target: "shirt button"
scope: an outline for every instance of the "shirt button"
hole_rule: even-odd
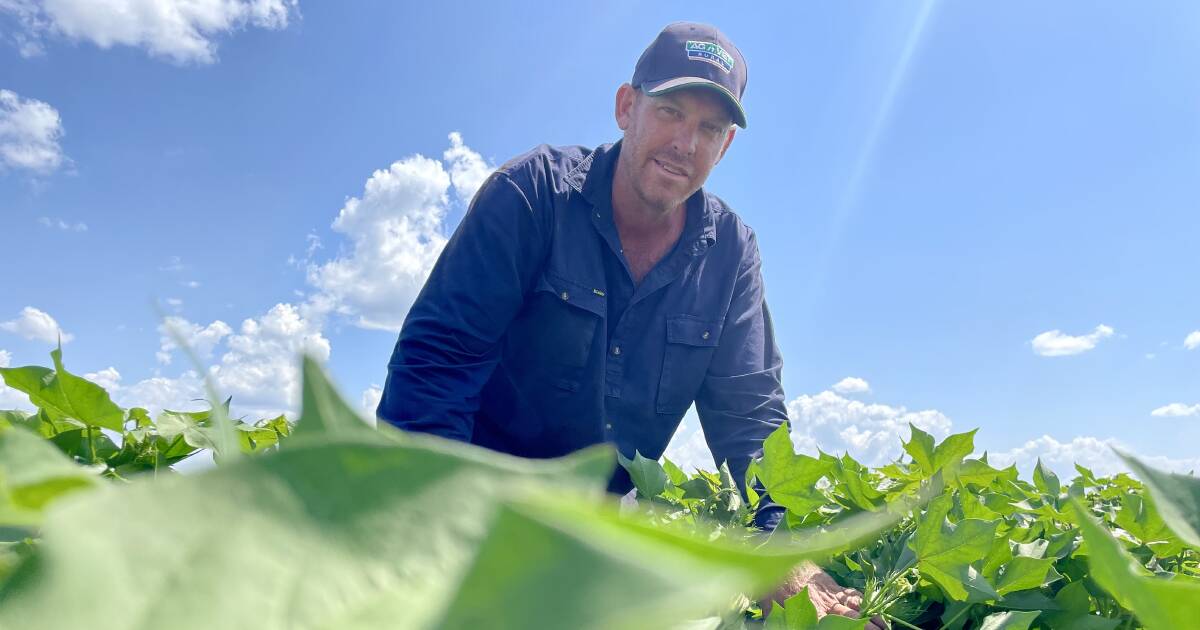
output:
[[[621,350],[620,346],[614,346],[612,353],[617,356],[621,355]]]
[[[605,428],[607,430],[611,431],[612,429],[612,424],[610,423],[606,423]]]
[[[702,339],[708,339],[710,336],[710,332],[708,331],[704,331],[702,335]]]
[[[560,296],[562,300],[567,301],[565,300],[569,300],[569,296],[568,292],[564,291],[565,292],[562,292]]]

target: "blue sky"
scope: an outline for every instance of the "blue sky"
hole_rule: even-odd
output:
[[[125,4],[156,11],[96,12],[97,3],[3,0],[0,7],[0,231],[9,262],[0,294],[0,363],[48,363],[48,329],[65,331],[67,365],[110,386],[121,404],[180,405],[197,392],[186,359],[164,342],[155,305],[194,343],[247,414],[288,408],[295,388],[292,355],[303,347],[323,357],[349,397],[359,403],[383,382],[397,324],[478,181],[497,165],[539,143],[596,145],[620,138],[612,113],[614,95],[643,49],[666,23],[684,18],[717,24],[741,49],[751,70],[744,102],[750,122],[706,183],[758,231],[768,298],[785,362],[784,383],[800,447],[845,450],[875,464],[895,455],[910,420],[940,435],[980,427],[976,445],[1026,466],[1039,455],[1065,471],[1073,459],[1107,470],[1115,467],[1108,446],[1116,443],[1177,470],[1200,466],[1200,256],[1200,9],[1193,3],[803,3],[739,8],[703,3],[634,3],[423,6],[395,3],[198,2],[185,9],[176,0],[126,0]],[[669,454],[692,463],[706,463],[695,419],[688,418]],[[0,404],[19,402],[13,392],[0,392]]]

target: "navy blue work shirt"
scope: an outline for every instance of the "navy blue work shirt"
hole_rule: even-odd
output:
[[[407,431],[426,432],[529,458],[557,457],[599,442],[612,442],[623,455],[659,459],[693,400],[715,463],[726,461],[739,485],[751,458],[761,456],[763,440],[787,418],[781,381],[782,363],[764,296],[756,236],[721,199],[701,189],[686,201],[686,224],[677,243],[636,286],[622,249],[611,205],[612,179],[621,142],[596,148],[540,146],[503,164],[480,188],[407,315],[394,350],[377,417]],[[760,526],[773,528],[783,510],[766,500],[755,519]],[[622,494],[633,487],[625,470],[618,467],[608,489]]]

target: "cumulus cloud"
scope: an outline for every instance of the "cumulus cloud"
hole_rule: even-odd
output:
[[[0,10],[14,15],[25,31],[13,39],[23,56],[33,56],[44,52],[41,39],[47,36],[62,36],[72,40],[90,42],[104,49],[119,45],[143,48],[153,56],[165,58],[177,63],[213,63],[216,59],[216,37],[250,26],[274,30],[286,28],[293,13],[298,13],[297,0],[0,0]]]
[[[179,348],[175,340],[177,336],[182,339],[186,346],[191,348],[201,360],[206,360],[211,358],[213,350],[221,340],[232,333],[232,328],[222,321],[217,320],[204,327],[177,316],[168,316],[159,327],[160,337],[160,350],[156,354],[157,361],[165,365],[171,363],[173,351]]]
[[[1132,454],[1132,450],[1113,438],[1102,439],[1089,436],[1076,437],[1068,442],[1061,442],[1050,436],[1044,435],[1009,451],[990,453],[989,460],[993,466],[1004,467],[1015,463],[1023,475],[1030,476],[1038,459],[1061,475],[1072,478],[1075,473],[1073,466],[1077,463],[1092,470],[1097,474],[1105,476],[1129,470],[1115,454],[1113,447]],[[1186,473],[1200,468],[1200,459],[1194,458],[1179,459],[1157,456],[1146,456],[1134,454],[1143,462],[1158,469]]]
[[[64,132],[58,111],[47,103],[38,100],[23,98],[12,91],[0,89],[0,171],[21,169],[40,174],[50,173],[60,167],[66,159],[59,144]],[[0,1],[0,9],[5,5]]]
[[[368,420],[371,425],[376,425],[376,411],[382,396],[382,389],[378,386],[373,384],[363,391],[361,399],[362,411],[364,418]]]
[[[176,378],[157,376],[141,380],[129,386],[120,385],[120,374],[106,386],[114,402],[125,407],[132,407],[136,406],[146,408],[152,415],[156,415],[164,409],[185,410],[200,410],[209,407],[203,381],[195,371],[187,371]]]
[[[45,312],[33,307],[26,306],[15,319],[0,323],[0,329],[9,332],[19,335],[27,339],[42,341],[53,344],[58,344],[61,335],[61,341],[64,345],[73,339],[73,335],[62,331],[55,319]]]
[[[1061,356],[1074,355],[1094,349],[1098,342],[1102,339],[1112,336],[1115,331],[1111,327],[1101,324],[1096,327],[1092,333],[1080,336],[1067,335],[1056,329],[1039,334],[1031,342],[1034,352],[1042,356]]]
[[[232,413],[235,417],[246,415],[254,419],[286,413],[294,418],[299,408],[301,379],[299,359],[301,353],[307,353],[322,363],[327,361],[331,353],[330,341],[323,336],[321,320],[306,316],[304,307],[281,302],[259,317],[245,319],[237,331],[219,320],[204,326],[176,317],[169,317],[159,329],[162,343],[158,356],[160,362],[169,362],[171,354],[178,349],[167,331],[168,326],[178,331],[202,357],[219,356],[207,373],[220,396],[233,396]],[[176,377],[157,375],[127,386],[121,385],[119,375],[109,381],[113,386],[110,390],[119,405],[144,407],[155,413],[164,408],[204,408],[207,397],[203,375],[189,369]]]
[[[458,133],[451,133],[451,147],[442,155],[445,162],[417,155],[395,162],[386,170],[377,170],[366,182],[362,196],[348,199],[332,225],[333,230],[344,235],[349,241],[346,252],[322,264],[308,263],[307,280],[319,292],[312,302],[357,318],[357,324],[365,328],[398,331],[407,312],[447,241],[445,219],[450,203],[449,192],[452,187],[460,201],[467,202],[492,170],[479,155],[464,145]]]
[[[43,216],[39,218],[38,222],[42,225],[49,228],[55,228],[63,231],[86,232],[89,226],[82,222],[71,223],[59,218],[52,218]]]
[[[97,372],[88,373],[84,374],[84,378],[110,391],[118,388],[121,380],[121,375],[115,367],[109,367]]]
[[[1182,403],[1173,403],[1154,409],[1150,414],[1157,417],[1176,417],[1191,416],[1195,415],[1200,416],[1200,404],[1193,405],[1189,406]]]
[[[476,192],[495,168],[487,163],[479,154],[464,145],[461,134],[457,132],[452,132],[448,135],[452,146],[443,153],[443,159],[448,166],[449,175],[458,198],[464,202],[469,202]]]
[[[911,411],[904,407],[881,404],[868,404],[846,398],[833,391],[827,390],[814,395],[802,395],[788,402],[787,409],[792,428],[792,439],[798,451],[815,455],[819,449],[832,453],[848,452],[857,460],[871,466],[883,465],[902,455],[901,437],[908,435],[909,422],[941,440],[950,434],[952,422],[946,415],[934,409]],[[712,469],[715,464],[704,440],[694,408],[685,418],[668,448],[666,455],[686,469]]]
[[[2,378],[0,378],[0,410],[9,409],[32,410],[33,408],[26,395],[5,385]],[[11,353],[0,349],[0,368],[11,367]]]
[[[940,440],[963,427],[953,427],[950,418],[936,410],[911,411],[901,406],[867,404],[845,398],[831,390],[812,395],[801,395],[786,404],[792,427],[792,440],[798,452],[815,455],[818,449],[832,453],[848,452],[852,457],[870,466],[880,466],[904,456],[901,440],[908,438],[910,422]],[[989,462],[1002,467],[1015,463],[1027,479],[1039,458],[1049,467],[1068,479],[1075,475],[1073,465],[1077,462],[1103,476],[1129,470],[1114,452],[1113,447],[1132,453],[1151,466],[1165,470],[1184,472],[1200,469],[1200,458],[1176,458],[1140,455],[1116,439],[1081,435],[1066,442],[1044,435],[1007,451],[989,453]],[[664,455],[686,470],[713,469],[714,464],[693,406],[685,416]],[[987,435],[976,439],[976,452],[986,450]],[[1200,415],[1200,404],[1190,408],[1178,404],[1178,408]]]
[[[865,464],[875,466],[884,464],[900,456],[902,449],[899,437],[907,436],[910,423],[940,439],[950,434],[952,422],[945,414],[933,409],[911,411],[904,407],[881,404],[869,404],[845,398],[832,391],[825,391],[814,395],[802,395],[787,403],[788,414],[793,426],[792,438],[798,449],[804,452],[815,453],[818,448],[827,452],[846,452]]]
[[[841,394],[866,393],[870,391],[869,383],[863,379],[855,377],[847,377],[832,386],[833,391]]]
[[[1193,350],[1200,347],[1200,330],[1196,330],[1188,334],[1184,341],[1184,346],[1189,350]]]
[[[323,364],[331,354],[330,341],[322,335],[320,320],[305,317],[298,306],[281,302],[257,319],[251,318],[244,320],[238,333],[230,336],[226,342],[228,350],[211,370],[221,395],[231,395],[244,406],[261,410],[280,411],[297,409],[299,405],[301,378],[299,367],[299,354],[307,353]]]

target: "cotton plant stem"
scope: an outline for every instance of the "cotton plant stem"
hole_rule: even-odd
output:
[[[912,630],[922,630],[922,629],[894,616],[887,613],[882,612],[878,614],[890,621]]]
[[[951,619],[941,626],[940,630],[946,630],[952,624],[956,621],[971,608],[971,605],[966,606],[955,615]]]

